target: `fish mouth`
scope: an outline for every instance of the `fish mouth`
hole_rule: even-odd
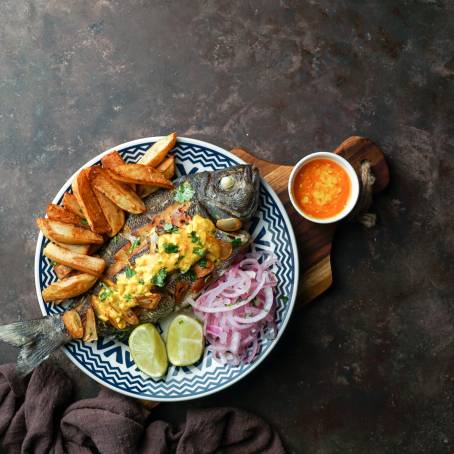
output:
[[[259,194],[260,176],[258,168],[252,164],[244,164],[244,165],[237,166],[241,168],[239,175],[244,184],[247,187],[246,191],[249,195],[248,205],[244,206],[240,209],[235,209],[228,200],[219,198],[215,201],[207,200],[205,202],[205,207],[215,207],[216,211],[218,211],[217,215],[212,217],[217,221],[224,219],[237,219],[241,221],[247,221],[252,217],[257,209],[259,200]]]

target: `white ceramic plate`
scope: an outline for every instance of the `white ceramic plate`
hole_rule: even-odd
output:
[[[65,346],[64,350],[69,359],[88,375],[103,385],[116,391],[133,397],[157,401],[180,401],[205,396],[224,389],[242,379],[262,362],[279,340],[288,322],[295,302],[299,271],[298,253],[294,234],[290,221],[282,204],[273,190],[266,182],[262,181],[260,189],[260,201],[259,208],[250,228],[253,238],[253,249],[274,251],[280,261],[275,270],[278,280],[276,296],[277,300],[277,321],[278,333],[274,339],[261,338],[259,354],[251,364],[243,364],[238,366],[222,365],[213,360],[210,353],[205,352],[203,358],[195,365],[188,367],[169,367],[166,376],[160,379],[153,379],[142,373],[133,363],[127,344],[112,338],[103,338],[94,343],[85,343],[81,341],[73,341]],[[221,148],[199,140],[179,138],[172,152],[176,157],[177,175],[224,168],[244,162],[233,154]],[[44,302],[41,295],[42,290],[57,280],[50,262],[42,253],[47,241],[40,232],[37,244],[35,259],[35,281],[39,304],[43,315],[55,314],[63,311],[64,307],[51,305]],[[82,167],[87,167],[98,163],[103,156],[113,150],[117,150],[127,162],[136,162],[153,143],[162,137],[150,137],[122,144],[99,155]],[[65,192],[70,191],[72,176],[64,185],[52,201],[59,205]]]

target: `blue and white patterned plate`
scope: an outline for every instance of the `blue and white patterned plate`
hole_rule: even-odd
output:
[[[243,378],[262,362],[278,341],[288,323],[296,297],[299,268],[297,249],[294,233],[284,207],[273,190],[267,183],[262,181],[260,189],[260,203],[258,212],[252,223],[253,247],[258,250],[274,251],[280,261],[275,270],[278,279],[277,292],[277,320],[278,334],[274,340],[260,338],[260,351],[253,363],[238,366],[220,365],[206,351],[200,362],[191,367],[178,367],[170,366],[165,377],[161,379],[153,379],[139,371],[133,362],[127,345],[115,339],[103,338],[94,343],[85,343],[81,341],[73,341],[65,346],[64,350],[69,359],[88,375],[103,385],[123,394],[138,398],[156,401],[179,401],[192,399],[208,395],[224,389]],[[244,162],[232,154],[221,148],[199,140],[180,138],[172,152],[176,157],[178,175],[224,168]],[[47,241],[40,232],[35,257],[35,280],[38,299],[43,315],[55,314],[64,311],[63,307],[44,303],[41,294],[42,290],[57,279],[50,262],[42,253]],[[126,143],[106,151],[87,163],[84,168],[99,163],[101,157],[113,150],[117,150],[127,162],[136,162],[149,147],[162,137],[150,137]],[[65,184],[52,202],[59,205],[65,192],[70,191],[72,176]]]

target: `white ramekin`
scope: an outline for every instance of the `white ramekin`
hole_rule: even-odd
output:
[[[342,157],[332,152],[315,152],[301,159],[294,167],[289,177],[288,188],[290,199],[296,211],[304,218],[312,222],[322,224],[327,224],[337,222],[346,217],[353,209],[357,202],[359,194],[359,182],[358,177],[354,169],[348,161]],[[306,213],[298,206],[293,194],[293,185],[297,173],[302,166],[313,160],[321,158],[327,159],[339,164],[347,172],[351,185],[350,196],[345,207],[341,212],[334,216],[329,218],[316,218]]]

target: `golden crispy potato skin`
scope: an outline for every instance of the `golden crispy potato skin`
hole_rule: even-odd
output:
[[[46,212],[48,219],[65,223],[72,224],[88,228],[88,223],[84,223],[83,219],[69,210],[61,206],[53,204],[49,204],[47,208]]]
[[[105,156],[101,159],[102,167],[106,169],[114,168],[115,167],[119,165],[123,165],[126,163],[125,162],[121,156],[118,152],[119,151],[113,151]]]
[[[86,342],[92,342],[98,339],[96,324],[96,320],[94,311],[92,307],[90,307],[85,314],[84,327],[84,333],[83,340]]]
[[[87,292],[96,282],[98,277],[85,273],[77,274],[73,276],[67,277],[52,284],[50,286],[43,290],[42,294],[44,301],[57,301],[75,297]]]
[[[116,180],[127,183],[132,183],[150,185],[168,189],[174,188],[172,182],[166,178],[165,178],[163,174],[154,168],[138,164],[125,164],[108,170],[111,177]]]
[[[93,257],[72,252],[64,249],[50,242],[43,250],[43,254],[47,257],[59,263],[80,271],[99,277],[101,276],[106,266],[106,262],[102,259],[98,257]]]
[[[63,204],[64,208],[65,208],[81,218],[84,218],[84,214],[74,194],[66,193],[65,193],[63,197]]]
[[[90,168],[88,169],[82,169],[75,178],[72,185],[73,192],[92,230],[97,233],[110,233],[110,227],[106,219],[95,195],[91,187],[89,179]]]
[[[118,152],[119,151],[113,151],[101,159],[102,167],[105,169],[111,169],[117,167],[117,166],[126,164],[122,157],[121,156]],[[132,183],[128,184],[128,186],[130,186],[133,191],[136,191],[136,185]]]
[[[60,264],[56,264],[53,268],[59,280],[60,279],[61,280],[70,275],[74,270],[71,268],[65,265]]]
[[[170,156],[161,163],[157,168],[164,176],[166,179],[170,180],[174,177],[175,173],[175,160],[174,156]],[[140,197],[144,198],[150,195],[158,190],[159,188],[155,186],[141,185],[137,187],[137,192],[140,196]]]
[[[110,226],[110,231],[108,235],[113,238],[123,227],[125,221],[125,217],[124,212],[121,208],[116,205],[106,196],[101,192],[95,188],[94,191],[103,212]]]
[[[165,158],[167,154],[175,145],[177,136],[175,132],[172,133],[156,142],[152,147],[150,147],[139,161],[138,163],[144,165],[154,167],[158,166]]]
[[[81,319],[79,314],[73,309],[66,312],[62,315],[62,319],[65,326],[72,338],[79,339],[83,337],[84,331]]]
[[[98,247],[100,245],[86,244],[77,245],[73,244],[67,244],[54,241],[54,243],[58,246],[62,247],[62,248],[70,251],[73,252],[84,255],[90,255],[92,246],[94,246]]]
[[[118,206],[129,213],[138,214],[145,212],[146,208],[143,202],[137,194],[128,187],[121,183],[111,178],[107,170],[99,167],[92,167],[90,174],[90,181],[95,189],[102,193]]]
[[[49,240],[66,244],[101,244],[105,241],[102,236],[85,228],[44,218],[38,218],[36,221],[38,226],[42,232]]]

